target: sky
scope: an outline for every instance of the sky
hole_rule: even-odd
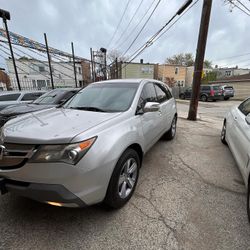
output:
[[[0,0],[0,8],[10,11],[11,19],[8,23],[10,31],[17,33],[24,36],[43,43],[43,33],[46,32],[50,46],[67,52],[71,51],[71,42],[74,42],[76,55],[90,59],[90,47],[96,50],[102,47],[106,48],[110,51],[117,48],[122,54],[127,49],[146,20],[156,3],[160,1],[158,7],[145,27],[145,28],[126,55],[127,56],[131,55],[168,21],[186,0],[88,0]],[[209,30],[206,53],[206,58],[216,64],[224,67],[229,66],[250,67],[250,49],[249,45],[250,35],[249,29],[250,23],[250,17],[236,8],[231,11],[229,5],[225,5],[223,0],[213,0],[211,19]],[[191,53],[195,54],[197,43],[200,20],[203,0],[199,0],[176,24],[157,41],[134,61],[138,61],[142,58],[145,62],[160,63],[164,63],[166,58],[179,53]],[[148,14],[144,18],[138,28],[128,38],[128,36],[141,19],[153,1],[154,3]],[[141,5],[125,34],[124,31],[141,2]],[[240,0],[245,4],[250,8],[250,4],[249,0]],[[128,6],[123,19],[121,17],[128,3]],[[114,39],[110,40],[117,28]],[[232,56],[244,55],[237,57]]]

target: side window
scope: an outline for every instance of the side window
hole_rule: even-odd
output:
[[[148,102],[157,102],[157,98],[154,85],[151,83],[147,83],[143,88],[141,95],[139,99],[138,105],[137,107],[137,111],[142,110],[140,109],[144,109],[143,108],[147,101]]]
[[[161,103],[165,102],[168,98],[167,97],[166,91],[164,91],[165,89],[164,90],[162,86],[161,88],[158,84],[155,84],[155,88],[157,96],[158,102]]]
[[[24,94],[24,95],[21,100],[22,101],[31,101],[35,100],[44,93],[28,93]]]
[[[1,95],[0,97],[0,101],[15,101],[19,98],[20,94],[8,94],[6,95]]]
[[[201,89],[201,91],[210,91],[210,86],[202,86]]]
[[[248,99],[239,106],[239,110],[246,116],[250,113],[250,98]]]

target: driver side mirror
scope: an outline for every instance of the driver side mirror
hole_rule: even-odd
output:
[[[248,125],[250,125],[250,112],[246,117],[245,119]]]
[[[155,102],[147,102],[144,107],[143,109],[144,113],[152,112],[156,112],[159,111],[160,107],[159,103]]]

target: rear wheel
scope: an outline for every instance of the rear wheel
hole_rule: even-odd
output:
[[[224,121],[221,133],[221,140],[223,144],[227,145],[226,138],[226,121]]]
[[[175,116],[172,121],[170,129],[164,134],[162,138],[166,140],[171,140],[175,137],[176,131],[177,125],[176,127],[177,123],[177,116]]]
[[[202,95],[201,98],[202,101],[205,102],[207,101],[207,96],[206,95]]]
[[[140,160],[138,154],[135,150],[131,149],[127,149],[120,158],[117,163],[112,175],[106,195],[104,202],[107,205],[112,208],[119,208],[125,205],[129,200],[132,196],[136,186],[138,180],[140,164]]]
[[[224,100],[229,100],[229,97],[224,97]]]

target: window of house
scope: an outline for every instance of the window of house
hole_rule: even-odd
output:
[[[229,71],[225,71],[225,75],[227,76],[231,76],[231,73],[233,72]]]
[[[39,67],[39,72],[45,72],[46,71],[44,66],[39,66],[38,69]]]
[[[179,72],[179,68],[177,66],[175,69],[175,74],[177,75]]]
[[[50,80],[47,80],[47,86],[50,86]]]
[[[79,70],[79,74],[82,74],[81,67],[79,67],[78,70]]]
[[[33,89],[34,88],[36,88],[36,80],[32,80]]]

